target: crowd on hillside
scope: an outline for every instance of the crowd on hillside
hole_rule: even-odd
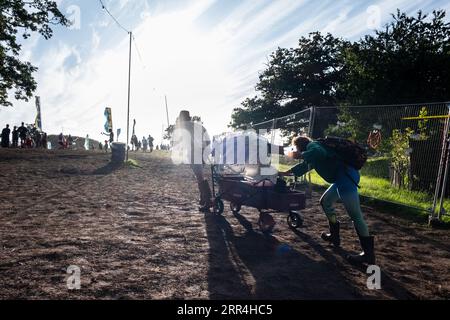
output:
[[[35,125],[26,125],[22,122],[20,127],[14,126],[11,131],[9,124],[2,130],[0,144],[2,148],[38,148],[51,149],[52,147],[46,133],[37,129]],[[154,149],[159,150],[169,150],[169,146],[163,145],[154,146],[154,138],[150,135],[139,140],[135,134],[131,138],[129,150],[137,152],[139,151],[152,153]],[[99,150],[108,152],[114,142],[114,134],[111,129],[108,133],[102,133],[110,138],[102,142],[98,142],[89,138],[88,134],[84,140],[84,145],[80,145],[79,147],[89,150]],[[57,146],[53,146],[53,148],[64,149],[77,149],[77,142],[80,138],[60,133],[58,136]]]
[[[1,135],[1,142],[0,144],[2,148],[47,148],[48,141],[47,140],[47,134],[37,129],[35,125],[25,125],[23,121],[20,127],[14,126],[11,131],[9,124],[2,130]]]
[[[150,153],[153,152],[154,148],[154,139],[150,134],[147,139],[145,136],[140,140],[138,139],[136,135],[132,135],[131,140],[131,150],[136,152],[141,150],[145,152],[149,151]]]

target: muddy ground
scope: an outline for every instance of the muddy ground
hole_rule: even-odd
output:
[[[172,165],[169,157],[161,153],[132,155],[140,167],[113,168],[108,165],[109,155],[76,151],[44,151],[0,150],[0,299],[446,299],[450,298],[450,231],[431,229],[367,207],[363,208],[376,240],[378,264],[382,270],[381,290],[369,290],[366,285],[367,278],[366,269],[353,267],[345,261],[345,254],[359,249],[355,232],[341,205],[338,211],[342,221],[342,249],[337,250],[320,241],[320,234],[328,225],[318,205],[319,194],[314,193],[302,214],[305,221],[304,227],[295,232],[286,225],[286,214],[274,214],[277,225],[272,235],[263,235],[257,226],[258,211],[244,207],[240,214],[233,215],[227,205],[223,216],[198,212],[196,202],[198,196],[195,181],[189,168]],[[81,289],[72,291],[67,288],[67,268],[73,264],[81,269]]]

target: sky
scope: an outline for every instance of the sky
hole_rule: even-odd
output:
[[[167,127],[165,95],[169,106],[169,121],[173,124],[180,110],[189,110],[191,114],[200,116],[211,135],[229,131],[232,111],[247,97],[254,96],[259,72],[263,70],[271,53],[278,47],[296,47],[299,38],[315,31],[327,32],[349,40],[357,40],[392,21],[391,15],[397,8],[411,15],[420,10],[431,13],[435,9],[444,9],[450,13],[450,2],[443,0],[381,0],[377,1],[327,0],[103,0],[106,7],[126,29],[133,30],[131,88],[130,127],[136,118],[136,133],[140,139],[151,134],[160,144],[163,128]],[[29,61],[39,68],[35,75],[38,85],[35,95],[41,97],[43,130],[51,134],[63,133],[105,140],[101,134],[105,122],[104,111],[106,106],[112,109],[114,132],[118,127],[123,132],[119,138],[123,143],[126,138],[128,82],[129,35],[116,24],[96,0],[58,0],[59,9],[74,23],[70,28],[54,27],[54,36],[48,41],[36,34],[24,42],[21,58]],[[34,98],[27,102],[13,100],[13,107],[0,107],[0,125],[20,125],[20,122],[33,123],[36,115]]]

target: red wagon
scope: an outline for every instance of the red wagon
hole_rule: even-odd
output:
[[[304,209],[306,205],[306,197],[304,192],[295,191],[294,188],[276,186],[270,180],[263,180],[257,183],[253,183],[245,180],[242,176],[228,176],[218,174],[213,165],[212,169],[213,183],[213,192],[215,196],[214,211],[219,214],[224,213],[224,205],[223,200],[230,202],[230,208],[233,213],[239,213],[243,206],[255,208],[259,211],[260,215],[258,224],[263,232],[272,232],[274,225],[273,223],[266,223],[268,213],[277,212],[283,212],[288,214],[287,219],[288,225],[292,228],[300,228],[303,224],[303,220],[298,211]]]

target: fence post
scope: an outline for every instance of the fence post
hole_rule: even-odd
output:
[[[446,188],[448,178],[449,162],[450,151],[449,148],[449,141],[447,137],[446,142],[446,149],[445,165],[444,178],[441,189],[441,195],[440,199],[438,216],[438,220],[441,220],[442,215],[444,211],[443,204]]]
[[[441,189],[441,194],[439,210],[438,215],[438,219],[441,220],[442,216],[445,212],[443,205],[448,178],[449,165],[450,155],[449,143],[450,141],[448,137],[448,131],[446,137],[445,135],[446,150],[445,165],[444,178]],[[449,116],[450,114],[450,104],[448,105],[447,105],[449,109]],[[448,118],[449,122],[450,124],[450,118],[449,120]]]
[[[311,138],[313,138],[313,134],[314,126],[315,119],[316,107],[311,107],[310,110],[309,129],[308,136]],[[306,195],[308,199],[312,198],[312,185],[311,174],[312,173],[308,172],[308,189]]]
[[[435,213],[437,204],[437,200],[439,196],[439,191],[441,190],[442,182],[442,173],[447,152],[448,144],[447,144],[449,129],[449,124],[450,118],[448,118],[447,118],[445,123],[443,135],[442,148],[439,167],[438,174],[436,182],[435,192],[433,201],[433,205],[430,214],[429,219],[429,223],[430,225],[435,218]],[[450,117],[450,104],[447,105],[448,109],[448,116]]]
[[[316,106],[315,108],[314,106],[310,108],[310,113],[309,126],[309,130],[308,134],[310,138],[313,138],[313,134],[315,118],[316,114]]]

